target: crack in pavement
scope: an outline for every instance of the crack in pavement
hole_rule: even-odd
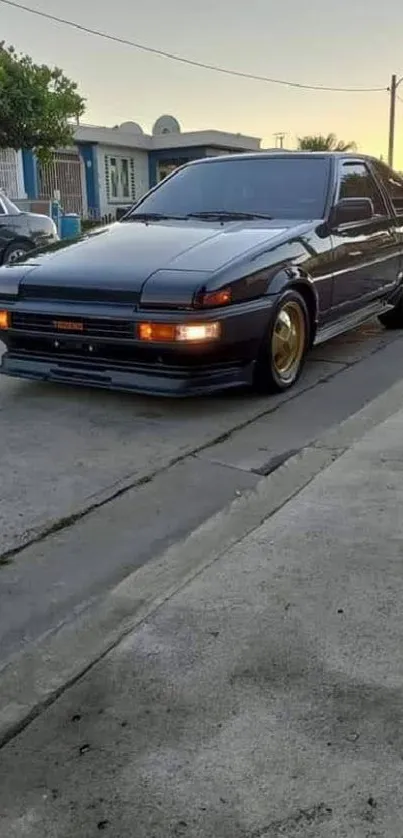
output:
[[[12,559],[26,548],[43,541],[54,534],[71,527],[93,512],[109,504],[132,490],[148,484],[160,475],[188,459],[231,439],[233,435],[249,427],[263,418],[275,413],[286,404],[299,398],[302,394],[307,393],[324,383],[330,381],[349,369],[366,360],[372,356],[385,350],[392,344],[403,339],[402,334],[398,334],[389,341],[376,346],[363,357],[356,358],[350,361],[336,361],[326,360],[326,363],[337,365],[337,370],[325,373],[313,383],[295,391],[291,391],[280,401],[263,409],[253,416],[238,423],[228,430],[207,441],[172,458],[148,474],[132,480],[127,480],[115,490],[103,490],[103,497],[89,503],[80,509],[66,516],[61,516],[55,520],[45,524],[32,534],[27,533],[21,537],[18,544],[0,553],[0,568],[9,564]],[[317,359],[310,358],[309,362],[317,363]]]
[[[172,458],[167,462],[146,475],[128,482],[106,496],[89,504],[78,511],[66,516],[62,516],[52,523],[46,525],[33,535],[22,540],[19,544],[0,553],[0,566],[9,563],[11,559],[28,547],[41,542],[53,535],[72,526],[93,512],[105,506],[123,496],[131,490],[148,484],[158,476],[162,474],[191,457],[229,440],[236,433],[248,427],[266,416],[273,414],[284,405],[298,398],[304,393],[311,391],[319,385],[331,380],[339,374],[364,359],[360,359],[350,364],[345,364],[335,372],[327,373],[310,385],[289,395],[271,407],[265,409],[254,416],[239,423],[227,431],[183,453]]]

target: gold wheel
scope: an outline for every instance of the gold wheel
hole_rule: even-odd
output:
[[[285,382],[292,380],[297,376],[306,345],[306,323],[304,313],[298,302],[290,299],[278,312],[272,335],[271,352],[273,367],[278,378]]]

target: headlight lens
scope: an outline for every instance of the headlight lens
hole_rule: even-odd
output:
[[[213,340],[217,339],[220,335],[220,322],[210,322],[212,323],[198,324],[185,324],[177,326],[177,335],[176,339],[179,341],[195,342]]]

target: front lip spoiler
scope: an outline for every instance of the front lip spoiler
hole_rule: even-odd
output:
[[[171,397],[181,397],[205,395],[229,389],[251,386],[253,379],[254,362],[250,362],[245,364],[205,367],[201,370],[187,371],[170,367],[163,370],[150,369],[144,366],[131,370],[121,370],[103,365],[99,368],[70,363],[21,357],[6,352],[2,359],[0,373],[13,377],[64,384],[76,385],[147,395]]]

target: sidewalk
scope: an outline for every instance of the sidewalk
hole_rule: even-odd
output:
[[[397,838],[403,833],[403,410],[377,426],[250,535],[240,541],[165,603],[0,753],[0,836],[10,838],[89,838],[102,832],[114,838]]]

